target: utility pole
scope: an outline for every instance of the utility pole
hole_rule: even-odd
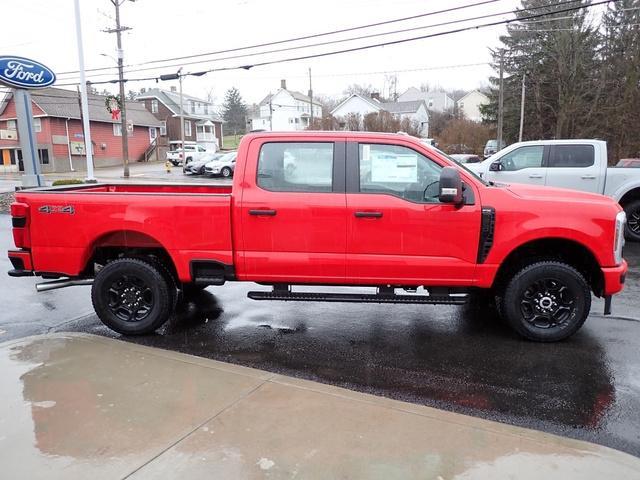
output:
[[[123,54],[121,34],[124,31],[131,30],[131,28],[121,26],[120,21],[120,6],[127,0],[110,0],[115,7],[116,15],[116,28],[106,30],[107,33],[116,33],[117,39],[117,55],[118,63],[119,85],[119,94],[121,105],[121,123],[122,145],[122,150],[124,169],[123,174],[124,178],[129,178],[128,137],[126,114],[126,100],[124,87],[123,64],[124,54]]]
[[[311,69],[310,66],[308,70],[309,72],[309,87],[310,109],[310,118],[309,129],[313,128],[314,115],[313,108],[313,95],[312,84]]]
[[[185,136],[185,123],[184,118],[183,95],[183,82],[181,73],[182,71],[182,66],[177,73],[179,81],[180,112],[181,132],[181,144],[183,159],[183,164],[186,165],[186,159]]]
[[[522,142],[523,134],[524,113],[525,99],[525,81],[527,72],[526,71],[523,73],[522,80],[521,102],[520,115],[520,121],[519,138],[519,142]]]
[[[498,108],[497,143],[497,147],[498,151],[502,148],[503,142],[503,108],[504,90],[503,86],[504,66],[504,51],[501,51],[500,55],[499,78],[499,93]]]
[[[93,166],[93,153],[90,129],[88,106],[87,86],[86,82],[84,60],[82,32],[80,13],[80,5],[79,0],[74,0],[75,13],[76,33],[78,48],[78,52],[80,76],[80,91],[81,95],[80,108],[83,130],[83,134],[85,145],[85,152],[87,168],[87,180],[91,182],[95,182]],[[66,142],[70,142],[69,137]]]

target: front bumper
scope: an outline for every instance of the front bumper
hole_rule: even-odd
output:
[[[604,280],[604,295],[607,296],[615,294],[621,291],[623,288],[628,268],[627,262],[623,259],[622,263],[618,266],[614,267],[605,267],[601,268]]]

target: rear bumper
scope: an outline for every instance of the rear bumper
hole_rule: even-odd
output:
[[[9,259],[12,263],[13,269],[8,272],[9,276],[15,277],[32,276],[34,275],[31,254],[29,251],[21,250],[9,250],[8,255]]]
[[[623,288],[628,268],[627,262],[623,258],[622,264],[615,267],[606,267],[601,269],[603,274],[604,282],[604,296],[611,295],[620,292]]]

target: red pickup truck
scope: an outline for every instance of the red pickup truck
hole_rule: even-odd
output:
[[[611,296],[623,288],[627,265],[622,256],[625,214],[615,201],[600,195],[544,187],[487,183],[441,152],[415,138],[401,134],[341,132],[251,133],[241,139],[233,186],[183,185],[100,184],[19,191],[11,209],[16,250],[9,251],[13,276],[34,275],[53,280],[39,285],[40,290],[92,283],[92,299],[97,314],[106,325],[123,334],[145,334],[158,328],[169,318],[180,296],[186,291],[232,281],[256,282],[273,288],[249,292],[248,297],[258,300],[439,304],[462,304],[474,293],[489,294],[501,316],[523,337],[539,341],[558,341],[571,335],[583,325],[591,307],[591,293],[605,298],[605,313],[610,313]],[[370,286],[371,293],[337,293],[321,286]],[[317,292],[297,291],[292,285],[315,285]]]

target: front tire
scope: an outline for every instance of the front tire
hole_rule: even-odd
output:
[[[94,308],[101,321],[112,330],[125,335],[140,335],[153,332],[165,323],[169,318],[175,307],[175,292],[166,275],[155,263],[135,258],[122,258],[109,263],[99,271],[93,283],[91,295]]]
[[[629,241],[640,242],[640,200],[635,200],[624,206],[624,208],[627,218],[627,222],[625,228],[625,238],[629,240]]]
[[[582,274],[569,265],[554,261],[545,261],[532,264],[519,271],[509,282],[505,290],[501,307],[506,322],[520,335],[530,340],[541,342],[554,342],[568,338],[581,328],[589,313],[591,304],[591,291]]]
[[[221,171],[221,173],[222,177],[227,178],[231,177],[232,173],[231,169],[227,167],[224,167]]]

